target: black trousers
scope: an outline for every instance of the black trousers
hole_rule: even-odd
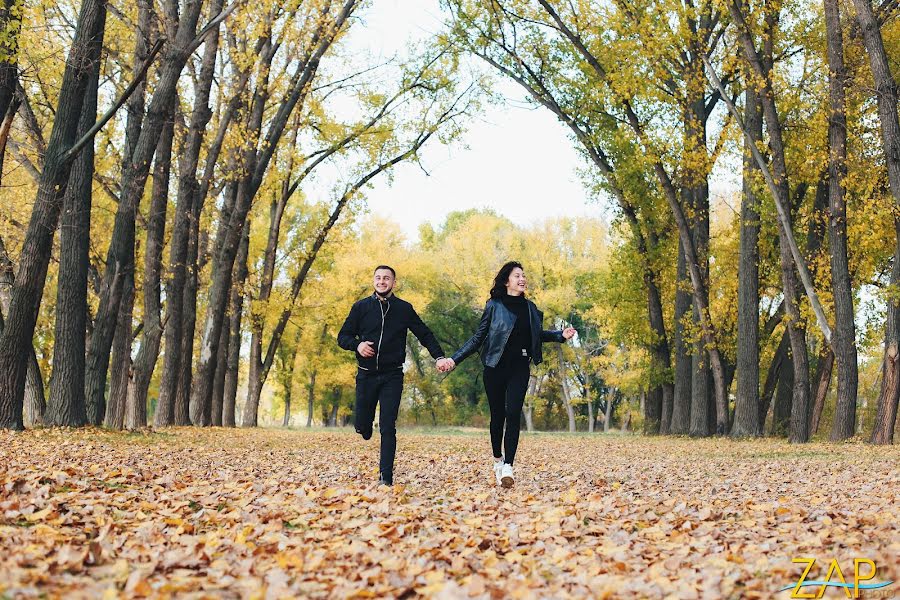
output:
[[[494,368],[484,367],[484,384],[490,409],[490,432],[493,454],[496,459],[503,456],[506,463],[512,465],[514,461],[520,434],[522,409],[527,391],[530,375],[528,358],[524,359],[503,360]]]
[[[380,406],[379,426],[380,434],[380,474],[387,482],[392,482],[393,468],[396,450],[396,422],[399,411],[404,377],[402,368],[384,372],[372,372],[359,369],[356,378],[356,395],[354,417],[356,431],[366,439],[371,439],[376,408],[376,404]]]

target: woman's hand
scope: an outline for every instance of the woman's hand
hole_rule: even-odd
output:
[[[442,373],[446,373],[452,371],[456,366],[454,361],[450,358],[444,358],[437,361],[437,370]]]
[[[562,334],[565,340],[571,340],[577,333],[574,327],[568,327],[563,330]]]

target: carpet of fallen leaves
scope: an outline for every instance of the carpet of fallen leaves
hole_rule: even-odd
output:
[[[524,435],[518,456],[516,485],[507,491],[493,486],[487,433],[441,434],[401,432],[394,488],[376,487],[378,435],[367,443],[348,431],[179,429],[137,434],[55,430],[0,434],[0,597],[410,597],[420,595],[443,598],[687,597],[738,598],[790,596],[775,590],[796,580],[802,568],[790,561],[795,556],[817,557],[821,577],[833,557],[851,581],[853,557],[871,558],[879,566],[876,581],[900,580],[900,449],[855,444],[791,446],[776,440],[749,441],[672,439],[614,435]],[[900,596],[900,589],[884,588],[878,598]],[[825,597],[846,597],[832,587]]]

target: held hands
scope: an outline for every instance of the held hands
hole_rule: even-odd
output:
[[[444,358],[437,360],[436,365],[437,370],[442,373],[446,373],[452,371],[456,365],[454,361],[450,358]]]
[[[572,327],[568,327],[563,330],[562,334],[565,340],[571,340],[576,334],[576,330]]]
[[[368,341],[364,341],[359,344],[357,348],[357,353],[366,358],[372,358],[376,353],[373,347],[375,342]]]

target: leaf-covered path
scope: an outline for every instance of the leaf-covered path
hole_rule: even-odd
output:
[[[422,595],[446,598],[553,597],[781,597],[774,591],[796,580],[801,570],[791,557],[818,557],[817,570],[836,558],[850,581],[854,557],[872,558],[878,566],[877,581],[900,580],[900,448],[857,444],[792,446],[770,440],[753,441],[656,439],[628,436],[546,435],[522,436],[515,487],[505,491],[492,486],[487,433],[419,434],[401,431],[394,489],[375,487],[378,436],[366,443],[349,432],[178,429],[148,434],[118,434],[95,431],[0,432],[0,597],[186,596],[191,597],[390,597]],[[825,596],[846,597],[832,588]]]

